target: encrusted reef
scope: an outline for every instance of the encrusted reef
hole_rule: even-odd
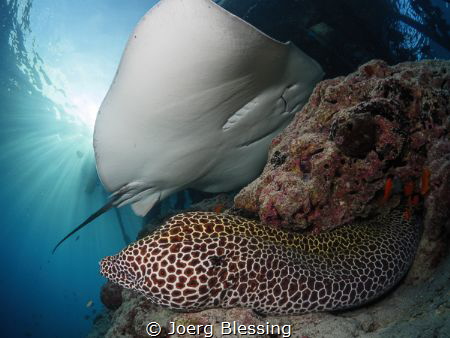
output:
[[[323,81],[317,85],[308,103],[289,126],[272,142],[267,163],[261,176],[239,192],[235,199],[235,206],[254,213],[264,222],[279,227],[294,227],[319,232],[386,209],[394,208],[403,200],[405,204],[405,217],[409,217],[410,209],[425,207],[425,230],[418,261],[427,261],[427,267],[435,266],[445,251],[446,239],[450,226],[450,61],[433,61],[411,62],[388,66],[384,61],[375,60],[361,66],[356,72],[347,76]],[[426,271],[417,272],[419,265],[415,263],[414,277],[427,277]]]
[[[216,309],[193,313],[177,313],[151,305],[144,297],[123,289],[119,298],[118,290],[107,283],[102,292],[102,298],[108,310],[97,318],[90,337],[148,337],[144,327],[150,322],[159,322],[163,328],[159,337],[166,337],[171,323],[199,325],[212,324],[215,328],[215,337],[236,337],[240,335],[221,335],[219,328],[221,322],[237,321],[241,324],[264,325],[268,322],[277,325],[290,325],[292,337],[443,337],[450,332],[450,258],[448,251],[450,222],[450,61],[422,61],[389,66],[382,61],[375,60],[361,66],[356,72],[347,76],[323,81],[316,87],[308,103],[281,135],[273,140],[267,164],[260,177],[242,190],[235,198],[235,208],[246,215],[258,217],[264,222],[276,227],[289,227],[315,232],[325,231],[340,225],[398,207],[404,208],[404,217],[410,217],[414,211],[424,214],[424,232],[414,265],[401,285],[376,302],[357,309],[335,313],[319,313],[296,316],[262,317],[246,309]],[[199,209],[220,212],[230,205],[226,200],[212,200]],[[256,334],[245,337],[281,337],[282,335]],[[178,337],[194,336],[185,334]]]
[[[111,310],[115,310],[119,308],[122,304],[123,300],[122,296],[122,292],[123,288],[120,286],[109,281],[108,281],[102,286],[100,294],[100,298],[105,307]]]
[[[313,227],[318,230],[335,227],[376,210],[382,206],[383,189],[388,178],[392,178],[394,183],[393,194],[400,193],[407,183],[412,182],[416,193],[420,192],[420,179],[425,169],[431,172],[431,186],[436,187],[444,179],[440,166],[449,160],[449,118],[450,100],[449,96],[450,78],[449,62],[439,61],[429,61],[401,64],[391,67],[380,61],[373,61],[360,67],[358,71],[347,76],[323,81],[315,89],[308,103],[295,119],[272,143],[267,164],[261,176],[241,191],[235,199],[236,206],[257,213],[263,222],[280,226]]]

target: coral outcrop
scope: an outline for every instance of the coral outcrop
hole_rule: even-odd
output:
[[[390,67],[381,61],[374,61],[360,67],[358,71],[347,76],[321,82],[314,91],[308,103],[295,119],[272,143],[267,164],[261,176],[238,194],[235,200],[236,206],[257,213],[262,221],[278,226],[293,225],[302,228],[314,227],[321,230],[341,225],[380,208],[385,182],[390,177],[394,179],[394,194],[400,194],[406,183],[413,182],[415,186],[414,191],[419,194],[421,176],[424,169],[431,170],[431,186],[435,187],[443,178],[439,167],[449,158],[444,158],[449,141],[450,73],[449,62],[439,61],[429,61],[413,63],[405,63]]]
[[[122,302],[122,292],[123,288],[120,286],[116,284],[109,281],[108,281],[102,286],[100,294],[100,298],[105,307],[111,310],[115,310],[117,309],[121,306]]]
[[[374,60],[362,66],[354,73],[347,76],[323,81],[317,85],[307,105],[296,116],[294,120],[272,143],[267,164],[261,176],[241,191],[235,198],[235,205],[249,212],[256,213],[263,222],[280,227],[294,227],[320,232],[378,212],[382,209],[391,209],[404,202],[405,217],[410,217],[411,209],[424,206],[425,218],[424,239],[417,259],[423,264],[415,264],[414,270],[422,270],[412,274],[417,278],[429,276],[419,265],[430,267],[425,261],[435,266],[446,249],[446,237],[449,231],[450,207],[450,173],[450,61],[428,61],[404,63],[391,67],[382,61]],[[391,182],[390,198],[386,198],[386,182]]]

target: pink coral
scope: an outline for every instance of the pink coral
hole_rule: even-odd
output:
[[[394,178],[393,200],[383,207],[391,208],[398,204],[402,183],[413,181],[418,190],[423,168],[430,162],[443,160],[442,156],[436,158],[430,150],[435,142],[448,138],[450,61],[428,61],[400,64],[392,67],[381,61],[375,60],[360,67],[357,72],[344,77],[322,81],[315,89],[308,103],[281,135],[273,140],[269,153],[269,159],[262,175],[239,193],[235,199],[236,206],[258,214],[262,221],[278,226],[309,228],[317,231],[338,226],[361,216],[365,216],[379,209],[385,183],[388,178]]]

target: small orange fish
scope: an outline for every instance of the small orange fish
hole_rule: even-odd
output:
[[[403,215],[404,220],[408,221],[409,219],[410,221],[411,215],[411,211],[408,207],[404,212]]]
[[[431,173],[429,169],[425,167],[422,172],[421,183],[421,188],[420,192],[422,196],[426,195],[429,192],[430,188],[430,179]]]
[[[384,188],[383,203],[387,202],[389,199],[392,193],[393,184],[393,180],[392,178],[388,178],[386,181]]]
[[[420,196],[417,194],[415,194],[409,202],[410,202],[411,206],[418,206],[420,202]]]
[[[219,204],[214,207],[214,212],[217,213],[222,213],[223,209],[224,209],[224,205],[223,204]]]
[[[413,194],[414,190],[414,182],[412,181],[408,181],[410,182],[405,183],[403,191],[405,196],[409,197],[410,196]]]

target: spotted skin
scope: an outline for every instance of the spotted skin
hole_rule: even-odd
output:
[[[265,226],[255,221],[235,216],[206,212],[192,212],[177,215],[171,218],[159,229],[150,235],[130,245],[116,255],[107,257],[100,262],[102,275],[126,288],[137,290],[149,298],[152,302],[177,310],[191,311],[217,307],[247,307],[264,314],[298,314],[308,312],[344,309],[360,305],[377,298],[395,285],[405,274],[413,261],[420,235],[420,228],[417,222],[403,219],[401,212],[396,211],[388,215],[380,216],[370,221],[341,227],[329,232],[313,235],[295,234]]]

